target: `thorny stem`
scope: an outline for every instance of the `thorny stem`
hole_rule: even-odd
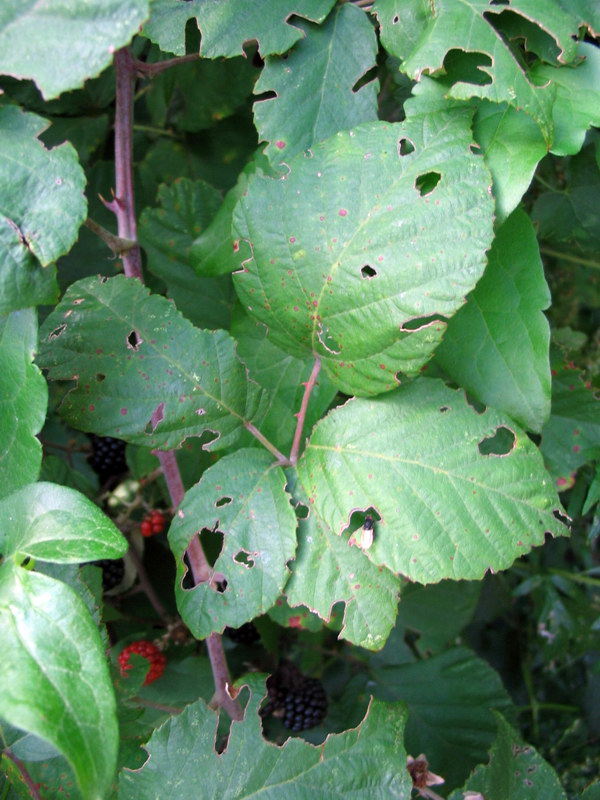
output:
[[[137,227],[135,212],[133,181],[133,148],[132,143],[134,86],[136,73],[135,62],[128,49],[124,48],[115,53],[116,85],[115,138],[115,172],[116,194],[112,201],[105,204],[116,214],[119,237],[136,243],[133,247],[122,254],[123,269],[126,276],[143,280],[140,248],[137,244]]]
[[[316,357],[315,361],[308,381],[304,384],[305,388],[301,404],[301,408],[297,415],[297,424],[289,459],[290,465],[295,465],[298,459],[298,455],[309,399],[317,380],[321,365],[320,357]]]
[[[218,705],[222,706],[231,718],[238,721],[243,719],[243,710],[239,704],[229,693],[228,688],[231,684],[231,681],[220,634],[212,633],[205,641],[207,648],[215,683],[215,699]]]
[[[90,218],[84,220],[84,225],[90,229],[94,233],[108,246],[115,256],[121,256],[136,245],[134,241],[116,236]]]
[[[570,253],[558,251],[544,246],[540,247],[540,252],[558,259],[600,270],[600,262],[591,259],[587,259]]]
[[[41,796],[38,788],[38,784],[34,783],[24,763],[11,752],[9,748],[4,750],[4,755],[12,761],[19,771],[24,782],[28,789],[33,800],[41,800]]]

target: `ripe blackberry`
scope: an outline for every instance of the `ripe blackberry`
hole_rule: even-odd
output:
[[[123,558],[113,560],[111,559],[103,559],[95,561],[89,563],[102,569],[102,586],[104,593],[116,587],[122,582],[125,575],[125,564]]]
[[[148,660],[150,667],[145,679],[144,685],[149,685],[163,675],[165,669],[167,660],[165,656],[152,642],[145,640],[138,640],[130,644],[123,649],[118,657],[121,675],[126,678],[128,670],[133,666],[129,662],[130,655],[133,653],[139,654]]]
[[[288,691],[284,701],[284,707],[283,724],[286,728],[296,732],[309,729],[316,726],[324,719],[327,709],[327,697],[321,682],[315,678],[305,678],[302,686],[298,689]]]
[[[260,640],[260,635],[255,625],[251,622],[247,622],[237,629],[228,627],[225,628],[224,633],[230,640],[237,644],[251,645]]]
[[[92,446],[92,452],[88,459],[91,467],[98,475],[101,483],[105,483],[109,479],[120,475],[128,471],[128,467],[125,458],[125,451],[126,443],[119,439],[112,437],[101,437],[90,433],[90,438]]]

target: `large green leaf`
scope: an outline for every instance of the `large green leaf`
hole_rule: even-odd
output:
[[[156,209],[146,209],[141,216],[139,231],[139,239],[148,256],[148,268],[166,283],[169,297],[174,300],[178,309],[195,325],[212,329],[229,327],[231,306],[234,296],[229,278],[213,278],[200,276],[191,268],[189,255],[194,239],[200,234],[214,216],[221,204],[221,194],[203,181],[192,181],[181,177],[170,186],[160,185],[158,196],[161,207]]]
[[[40,482],[23,487],[0,501],[0,551],[5,558],[17,553],[47,561],[66,564],[104,558],[120,558],[127,552],[128,543],[109,518],[92,502],[75,490],[55,484]]]
[[[177,446],[188,436],[199,436],[207,429],[219,435],[212,446],[225,447],[234,443],[245,420],[254,413],[259,392],[255,384],[248,383],[243,365],[236,357],[233,339],[223,331],[210,332],[194,328],[167,299],[150,293],[139,281],[118,276],[111,279],[87,278],[72,285],[57,308],[46,320],[41,330],[40,364],[48,369],[50,379],[76,381],[76,385],[66,396],[60,409],[64,418],[76,427],[103,435],[114,435],[136,444],[166,448]]]
[[[417,374],[440,340],[446,325],[432,318],[453,315],[483,272],[486,250],[492,242],[492,205],[490,178],[482,159],[468,150],[472,140],[469,109],[451,109],[401,124],[369,123],[339,134],[290,160],[288,174],[280,180],[254,175],[233,216],[238,236],[250,243],[243,271],[235,275],[237,292],[248,311],[267,326],[273,342],[295,356],[321,356],[323,367],[337,387],[348,393],[374,394],[397,387],[397,373]]]
[[[65,756],[75,772],[85,800],[102,800],[110,789],[116,764],[118,736],[114,695],[102,643],[95,625],[82,601],[69,586],[46,576],[6,563],[0,567],[0,634],[3,645],[0,651],[0,670],[3,677],[3,689],[0,695],[0,716],[10,723],[47,740]]]
[[[19,78],[30,78],[35,81],[46,99],[54,98],[67,90],[82,86],[86,79],[97,75],[111,63],[115,50],[127,44],[148,15],[148,0],[46,0],[39,2],[16,0],[3,0],[0,16],[0,74],[7,74]]]
[[[502,31],[501,13],[507,10],[505,3],[491,3],[487,0],[470,0],[458,3],[453,0],[440,0],[433,6],[423,0],[376,0],[375,9],[381,28],[381,40],[387,50],[401,59],[401,69],[417,81],[423,73],[441,71],[444,67],[451,74],[447,60],[449,53],[464,51],[476,57],[477,69],[469,74],[463,52],[462,69],[458,73],[458,80],[450,87],[450,96],[459,99],[474,97],[486,98],[494,102],[506,102],[529,113],[540,126],[548,143],[552,141],[552,87],[533,85]],[[572,61],[576,54],[574,38],[578,31],[579,21],[578,14],[568,12],[558,0],[546,0],[542,3],[525,0],[512,0],[509,12],[520,15],[554,39],[558,47],[561,63]]]
[[[76,151],[67,143],[48,151],[37,137],[47,126],[46,121],[36,115],[23,112],[15,106],[0,107],[0,128],[3,143],[0,152],[0,213],[19,237],[22,250],[31,252],[45,267],[70,249],[77,237],[78,229],[88,213],[84,195],[85,177],[78,161]],[[8,257],[14,264],[13,271],[24,266],[31,272],[32,266],[24,251],[20,253],[13,242],[3,236]],[[11,278],[13,284],[20,288],[22,279],[16,275]],[[2,283],[8,283],[7,266],[2,269]]]
[[[544,534],[566,535],[567,527],[555,517],[561,507],[536,447],[523,432],[492,408],[481,414],[468,404],[462,392],[448,389],[438,380],[421,378],[384,397],[370,400],[356,398],[333,410],[314,430],[298,467],[300,480],[315,513],[338,535],[347,527],[352,511],[374,509],[382,520],[376,524],[374,542],[366,552],[372,560],[423,584],[446,578],[480,579],[485,572],[507,568],[515,559],[544,541]],[[511,448],[497,448],[493,439],[499,430],[514,439]]]
[[[298,552],[293,567],[293,574],[285,589],[288,600],[292,605],[305,605],[325,620],[330,622],[333,605],[342,600],[345,604],[345,612],[340,636],[356,645],[373,650],[382,649],[394,624],[397,611],[400,582],[389,570],[375,566],[364,554],[358,546],[350,546],[347,536],[339,537],[321,520],[312,514],[306,519],[300,521]]]
[[[265,450],[243,449],[221,459],[204,473],[199,483],[187,492],[169,531],[169,541],[177,563],[176,592],[178,607],[182,617],[197,638],[204,638],[213,631],[222,631],[225,626],[237,627],[267,611],[277,600],[289,575],[287,564],[293,557],[296,549],[296,518],[285,489],[285,476],[281,468],[273,464],[273,458]],[[187,569],[183,559],[184,553],[190,543],[203,530],[224,536],[222,548],[213,566],[210,579],[189,589],[182,588],[182,580]],[[227,583],[223,591],[223,576]]]
[[[444,340],[438,349],[435,358],[457,384],[465,388],[481,401],[507,414],[526,428],[539,433],[550,412],[549,324],[541,311],[550,305],[550,294],[545,280],[534,228],[527,214],[519,209],[513,213],[499,229],[489,255],[488,265],[483,277],[469,296],[466,305],[450,320]]]
[[[0,316],[0,498],[20,487],[37,479],[42,459],[42,447],[36,436],[43,425],[46,413],[48,391],[46,383],[38,368],[32,363],[37,341],[37,318],[32,308]]]
[[[200,54],[207,58],[230,57],[244,54],[243,47],[246,42],[256,39],[261,55],[284,53],[304,34],[289,18],[297,16],[321,23],[325,18],[336,0],[267,0],[260,3],[249,3],[245,0],[230,0],[226,3],[216,0],[153,0],[151,17],[142,30],[143,34],[159,45],[162,50],[181,55],[185,54],[185,30],[188,20],[195,18],[202,35]]]
[[[487,800],[531,800],[531,798],[546,798],[550,800],[566,800],[566,795],[554,770],[530,745],[525,744],[521,738],[499,713],[495,713],[497,725],[497,737],[492,746],[489,755],[489,763],[478,767],[468,779],[463,787],[451,794],[449,800],[462,800],[466,797],[483,797]]]
[[[403,705],[372,701],[366,717],[357,728],[329,736],[318,748],[298,738],[288,739],[282,747],[264,740],[257,710],[264,691],[259,676],[248,676],[252,694],[246,706],[244,721],[233,723],[225,751],[219,755],[214,749],[217,717],[201,700],[188,706],[182,714],[172,718],[154,733],[147,746],[149,758],[141,769],[134,772],[126,770],[121,774],[119,800],[150,800],[171,797],[181,800],[240,800],[259,797],[265,800],[310,800],[335,797],[410,800],[412,785],[406,766],[406,753],[402,744],[406,717]]]
[[[414,755],[424,752],[434,772],[443,776],[450,787],[464,780],[474,766],[486,760],[488,749],[494,740],[496,725],[491,708],[507,713],[512,705],[498,674],[484,661],[464,647],[455,647],[437,656],[410,664],[388,665],[370,669],[372,680],[369,685],[376,696],[387,701],[404,701],[408,706],[409,714],[405,737],[407,751]]]
[[[24,243],[21,235],[13,221],[0,213],[0,314],[41,304],[51,304],[57,301],[59,292],[54,265],[43,268]]]
[[[355,90],[355,85],[375,64],[377,52],[377,41],[373,27],[363,11],[349,4],[339,6],[322,26],[298,23],[306,37],[298,42],[286,59],[269,56],[253,91],[259,95],[265,92],[275,93],[274,97],[257,102],[254,106],[255,123],[260,139],[268,142],[265,152],[271,162],[277,164],[331,136],[339,130],[347,129],[361,123],[377,119],[377,101],[378,81],[374,80]]]

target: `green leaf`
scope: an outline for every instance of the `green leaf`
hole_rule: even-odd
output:
[[[468,298],[467,303],[450,321],[443,341],[436,353],[436,360],[455,382],[466,389],[482,402],[510,416],[525,428],[539,433],[550,412],[549,324],[541,311],[550,305],[550,295],[545,279],[534,228],[527,214],[521,209],[514,211],[498,231],[489,255],[488,265],[482,278]]]
[[[397,372],[416,375],[439,342],[446,325],[435,317],[453,315],[483,272],[485,252],[492,240],[492,208],[490,177],[481,158],[471,153],[470,110],[433,113],[428,119],[398,124],[370,122],[314,146],[309,157],[300,154],[290,161],[288,175],[278,180],[256,174],[233,215],[236,230],[251,247],[242,272],[235,274],[235,287],[246,309],[267,326],[273,342],[294,356],[318,355],[329,378],[346,393],[375,394],[398,386]],[[403,156],[405,146],[415,150]]]
[[[418,81],[424,72],[435,73],[446,67],[453,80],[449,95],[460,100],[475,97],[486,98],[494,102],[505,102],[524,110],[536,120],[549,144],[552,138],[552,105],[554,90],[550,87],[536,87],[525,72],[507,40],[502,36],[500,14],[507,9],[503,3],[491,5],[487,0],[473,0],[457,3],[452,0],[439,0],[434,8],[422,0],[376,0],[374,9],[380,24],[380,35],[383,46],[391,53],[401,59],[401,70]],[[571,61],[575,56],[575,43],[572,38],[578,31],[578,17],[562,8],[557,0],[547,0],[542,4],[530,5],[529,0],[513,0],[510,5],[510,12],[520,14],[555,40],[560,49],[560,62]],[[450,70],[447,58],[458,50],[462,54],[457,75]],[[467,65],[474,62],[477,67],[470,72]]]
[[[85,178],[73,147],[67,143],[48,151],[37,137],[47,126],[46,121],[34,114],[24,113],[15,106],[0,107],[0,129],[2,133],[3,145],[0,154],[0,211],[7,223],[19,235],[22,250],[31,252],[45,267],[68,251],[77,238],[78,230],[87,213],[87,205],[84,195]],[[14,240],[5,242],[10,258],[18,264],[26,264],[31,271],[31,262],[16,248]],[[14,276],[13,282],[20,280]]]
[[[75,490],[53,484],[40,482],[23,487],[0,501],[0,551],[5,558],[17,553],[47,561],[66,564],[78,563],[94,559],[122,557],[127,550],[127,542],[109,518],[93,503]]]
[[[266,437],[282,452],[290,452],[297,423],[296,413],[300,410],[305,382],[309,379],[313,366],[313,360],[296,358],[284,352],[269,340],[265,327],[240,312],[234,316],[231,333],[237,341],[237,352],[248,368],[249,377],[265,390],[263,400],[253,422]],[[305,431],[309,431],[330,405],[337,391],[327,375],[320,373],[311,394],[305,418]],[[257,441],[245,433],[244,437],[248,446],[255,445]]]
[[[548,469],[561,492],[573,485],[577,469],[588,461],[600,458],[600,402],[591,385],[584,382],[582,374],[572,362],[566,362],[556,355],[552,361],[553,371],[551,416],[542,431],[542,441],[540,447]]]
[[[376,696],[387,701],[404,701],[408,706],[409,713],[405,740],[407,751],[412,754],[425,753],[433,772],[441,775],[451,786],[463,781],[474,766],[486,760],[487,750],[494,739],[496,726],[491,708],[506,712],[511,708],[511,702],[497,673],[484,661],[464,647],[455,647],[439,655],[410,664],[390,665],[371,670],[373,681],[370,685]]]
[[[43,4],[35,3],[24,6],[21,0],[3,0],[2,16],[0,20],[0,74],[7,74],[17,78],[29,78],[34,79],[45,99],[55,98],[64,91],[82,86],[87,78],[96,76],[112,62],[114,52],[129,42],[148,15],[148,0],[46,0]]]
[[[0,214],[0,314],[22,309],[41,304],[52,304],[58,300],[59,290],[56,278],[56,269],[54,265],[43,268],[24,243],[21,234],[12,220]]]
[[[381,519],[376,523],[373,545],[365,551],[371,560],[420,583],[436,582],[444,578],[480,579],[486,571],[504,569],[535,545],[543,544],[545,531],[557,536],[567,534],[566,526],[554,516],[561,509],[536,447],[523,432],[492,408],[481,414],[468,405],[462,393],[447,388],[438,380],[420,378],[385,396],[372,400],[355,398],[335,409],[315,427],[298,467],[299,478],[315,513],[338,535],[347,527],[352,511],[373,509]],[[512,447],[494,448],[496,434],[504,432],[512,441]]]
[[[41,330],[41,352],[38,363],[49,370],[50,380],[76,380],[76,385],[66,396],[61,406],[62,416],[76,427],[102,435],[114,435],[133,443],[166,449],[178,446],[187,436],[199,436],[208,429],[219,437],[208,446],[222,448],[234,444],[245,420],[254,413],[260,390],[247,382],[244,366],[235,356],[233,339],[223,331],[210,332],[194,328],[167,299],[150,293],[139,281],[118,276],[110,279],[87,278],[72,285],[57,308],[46,320]]]
[[[225,752],[218,755],[214,748],[217,717],[202,701],[187,706],[182,714],[172,718],[154,733],[147,746],[149,758],[141,769],[134,772],[126,770],[120,775],[119,800],[137,800],[141,798],[176,797],[180,800],[235,800],[259,796],[265,800],[308,800],[312,798],[355,797],[387,800],[391,797],[407,800],[411,797],[411,781],[405,766],[407,758],[402,743],[405,718],[404,707],[372,701],[365,719],[357,728],[329,736],[318,748],[298,738],[289,739],[280,747],[264,739],[257,711],[264,689],[258,676],[248,676],[252,693],[246,707],[244,721],[233,723]]]
[[[186,178],[179,178],[171,186],[161,185],[157,196],[162,208],[145,210],[140,218],[139,239],[148,256],[148,268],[166,283],[169,297],[173,299],[178,309],[195,325],[212,329],[229,327],[233,294],[230,278],[199,277],[190,265],[190,250],[194,241],[214,216],[221,203],[220,193],[203,181],[191,181]]]
[[[84,604],[71,588],[46,576],[4,562],[0,570],[0,623],[3,646],[0,652],[0,670],[3,676],[3,690],[0,696],[0,715],[10,723],[46,739],[65,756],[75,772],[85,800],[102,800],[110,789],[116,764],[118,737],[114,696],[101,640]]]
[[[383,647],[395,623],[400,587],[400,581],[386,569],[381,569],[372,564],[359,547],[349,546],[348,537],[339,537],[312,513],[307,519],[300,520],[298,552],[293,567],[293,574],[285,589],[288,600],[292,605],[305,605],[326,621],[330,621],[334,604],[342,600],[345,604],[345,612],[340,637],[366,649],[377,650]]]
[[[199,483],[187,492],[169,531],[169,542],[177,563],[176,592],[178,608],[184,621],[196,637],[202,639],[214,631],[222,631],[225,626],[236,627],[267,611],[277,600],[289,575],[287,564],[293,557],[296,549],[296,518],[285,489],[285,476],[281,468],[273,464],[273,457],[264,450],[243,449],[223,458],[204,473]],[[220,532],[223,537],[222,547],[209,575],[192,589],[182,588],[182,581],[187,569],[183,559],[184,553],[190,543],[204,529],[211,538]],[[220,590],[224,576],[226,583],[225,591]]]
[[[355,86],[364,75],[376,65],[377,41],[373,27],[364,11],[349,4],[338,6],[322,26],[298,23],[305,36],[293,49],[286,58],[268,57],[253,92],[258,95],[264,92],[276,93],[274,97],[257,102],[254,106],[255,124],[261,141],[269,142],[264,152],[274,165],[286,160],[340,131],[377,118],[377,92],[380,85],[376,79],[355,90]]]
[[[188,20],[195,18],[202,34],[200,53],[205,58],[230,57],[244,54],[243,45],[250,40],[256,40],[262,56],[273,53],[284,53],[304,34],[289,18],[298,16],[322,23],[336,0],[268,0],[259,4],[248,3],[244,0],[234,0],[225,4],[217,0],[190,0],[184,3],[179,0],[153,0],[150,20],[145,24],[142,33],[165,51],[181,55],[185,54],[185,30]]]
[[[581,800],[600,800],[600,781],[597,781],[592,784],[588,786],[581,796]]]
[[[35,312],[31,309],[0,316],[0,498],[10,493],[14,490],[37,479],[42,459],[42,447],[36,436],[44,424],[48,395],[47,384],[37,367],[32,363],[37,342],[37,320]]]
[[[525,744],[521,738],[499,713],[495,713],[497,725],[497,737],[489,753],[489,763],[477,767],[462,788],[452,793],[449,800],[462,800],[471,793],[489,800],[529,800],[533,797],[557,800],[566,800],[566,795],[554,770],[538,753],[532,746]]]
[[[553,107],[554,135],[551,150],[554,154],[562,156],[575,154],[580,150],[584,142],[586,132],[591,125],[600,126],[600,52],[597,46],[581,41],[578,45],[578,55],[582,57],[582,63],[569,68],[557,68],[547,64],[537,64],[532,70],[532,76],[539,84],[550,81],[557,87],[555,103]]]

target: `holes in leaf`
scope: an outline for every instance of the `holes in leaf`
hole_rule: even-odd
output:
[[[413,332],[427,327],[436,322],[439,322],[445,326],[445,321],[437,315],[432,315],[430,316],[414,318],[406,321],[400,326],[400,330]]]
[[[106,379],[106,375],[105,375],[102,373],[97,373],[95,377],[96,381],[100,383],[102,382]]]
[[[516,437],[513,431],[504,426],[500,426],[493,435],[482,440],[478,446],[479,452],[483,455],[505,456],[509,454],[514,448],[516,441]]]
[[[164,412],[165,402],[160,402],[153,412],[151,417],[145,428],[145,433],[147,434],[154,433],[160,423],[164,418]]]
[[[467,392],[465,392],[465,399],[467,403],[474,411],[480,415],[484,413],[487,407],[481,402],[475,398]]]
[[[309,517],[310,510],[306,504],[302,503],[298,503],[295,510],[297,519],[305,519]]]
[[[534,53],[545,61],[551,63],[559,58],[561,50],[554,38],[546,31],[522,15],[516,13],[510,9],[506,9],[498,13],[487,12],[483,14],[485,20],[496,32],[510,49],[517,60],[532,63],[536,60]]]
[[[48,341],[52,341],[60,336],[65,331],[67,327],[66,323],[63,323],[55,328],[48,336]]]
[[[363,279],[369,279],[374,277],[377,275],[377,271],[368,264],[361,267],[361,275]]]
[[[492,59],[486,54],[479,52],[470,52],[460,49],[452,49],[447,52],[443,64],[446,74],[443,82],[451,85],[457,82],[464,82],[477,85],[488,85],[492,83],[492,77],[484,68],[492,67]]]
[[[559,509],[553,510],[553,515],[558,521],[562,523],[568,527],[570,527],[571,519],[563,512]]]
[[[228,584],[226,577],[220,572],[212,570],[222,551],[224,538],[224,534],[218,530],[218,521],[213,529],[204,528],[200,531],[199,536],[200,542],[210,569],[200,582],[209,583],[210,588],[219,593],[226,591]],[[195,583],[191,568],[190,562],[186,551],[184,555],[183,560],[186,570],[182,580],[181,585],[184,590],[190,590],[194,588]]]
[[[228,496],[223,496],[216,501],[215,504],[216,507],[221,507],[229,504],[232,502],[232,498]]]
[[[374,80],[377,76],[378,71],[379,67],[374,66],[356,81],[352,88],[353,93],[357,93],[362,88],[366,85]]]
[[[449,411],[451,407],[447,406],[443,406],[439,408],[440,413],[445,413]]]
[[[441,174],[435,171],[430,171],[432,172],[425,173],[417,177],[415,181],[415,188],[422,197],[431,194],[437,186],[441,178]]]
[[[482,155],[482,151],[480,146],[477,144],[475,144],[474,143],[470,145],[470,150],[473,154],[478,155]]]
[[[260,102],[273,99],[277,97],[277,93],[274,91],[267,91],[256,96],[255,95],[254,102]]]
[[[341,347],[330,333],[329,328],[322,323],[319,323],[317,331],[317,335],[320,342],[324,348],[328,353],[339,355],[343,351]]]
[[[397,25],[400,19],[399,15],[395,15],[392,19],[392,24]]]
[[[402,157],[411,154],[415,149],[414,143],[410,139],[403,137],[398,142],[398,155]]]
[[[132,350],[138,352],[140,345],[144,342],[135,330],[132,330],[127,337],[127,347]]]
[[[245,551],[240,550],[234,557],[234,561],[240,564],[243,564],[247,569],[251,569],[255,564],[254,560],[250,556],[250,554]]]

